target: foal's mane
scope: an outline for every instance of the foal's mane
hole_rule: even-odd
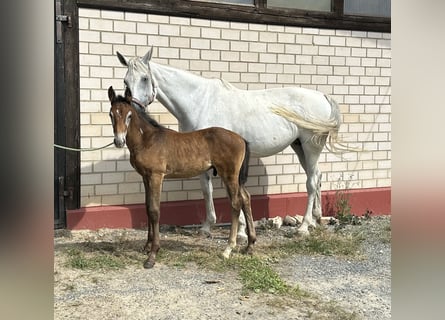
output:
[[[133,109],[135,109],[140,118],[144,121],[156,128],[165,128],[164,126],[160,124],[155,120],[149,116],[149,114],[143,111],[139,111],[130,104],[126,98],[120,95],[118,96],[117,96],[113,102],[129,104]]]

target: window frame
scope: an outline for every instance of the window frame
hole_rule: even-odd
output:
[[[238,22],[293,26],[300,27],[307,27],[327,29],[336,29],[379,32],[391,32],[391,18],[385,17],[362,16],[354,15],[345,15],[343,11],[344,5],[344,0],[332,0],[331,4],[332,8],[331,12],[311,11],[295,9],[279,8],[267,8],[267,0],[254,0],[254,6],[225,3],[202,2],[198,0],[77,0],[78,6],[86,8],[103,9],[157,14],[206,19],[211,19]]]

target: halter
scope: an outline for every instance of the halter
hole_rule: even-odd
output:
[[[158,88],[157,84],[151,72],[149,65],[146,66],[144,63],[140,63],[140,61],[136,59],[133,65],[137,65],[143,69],[150,77],[152,81],[152,95],[150,100],[149,100],[147,105],[145,105],[139,100],[135,98],[132,98],[132,102],[134,103],[145,111],[145,108],[149,105],[156,99]]]

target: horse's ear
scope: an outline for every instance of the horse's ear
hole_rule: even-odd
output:
[[[110,86],[108,90],[108,95],[110,102],[114,101],[116,97],[115,92],[112,86]]]
[[[151,59],[153,50],[153,47],[150,47],[150,48],[147,52],[142,59],[144,63],[148,65],[148,63]]]
[[[130,87],[126,87],[125,94],[125,98],[131,105],[132,99],[132,94],[130,89],[128,88]]]
[[[117,51],[116,50],[116,54],[121,64],[125,66],[128,66],[128,60],[124,57],[126,56],[124,56]]]

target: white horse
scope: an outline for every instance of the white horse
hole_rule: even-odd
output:
[[[338,106],[334,100],[318,91],[297,87],[276,88],[261,90],[241,90],[220,79],[209,79],[181,70],[150,61],[152,54],[152,47],[143,57],[127,58],[117,51],[117,56],[122,64],[128,68],[123,82],[133,92],[134,103],[145,109],[156,98],[178,119],[180,131],[191,131],[214,126],[223,127],[239,134],[250,143],[252,155],[259,157],[269,156],[278,153],[290,145],[296,153],[307,176],[307,206],[302,223],[298,229],[300,234],[309,234],[308,227],[316,226],[315,221],[319,222],[322,215],[321,198],[321,173],[318,167],[318,161],[324,145],[334,150],[341,119]],[[212,195],[213,190],[210,174],[201,175],[200,180],[206,204],[206,220],[202,227],[203,231],[210,232],[210,227],[216,222],[216,218]],[[238,235],[246,238],[245,229],[240,227]],[[240,226],[244,226],[246,222],[240,221]]]

